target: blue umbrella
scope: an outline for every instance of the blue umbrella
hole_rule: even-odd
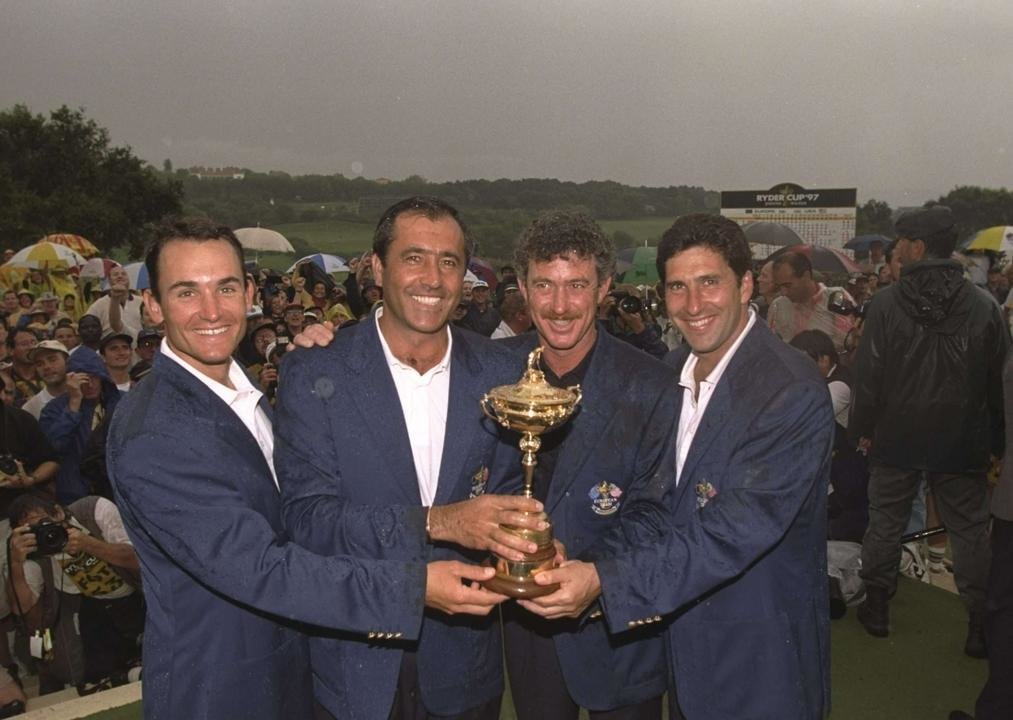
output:
[[[844,248],[866,253],[873,242],[881,242],[884,250],[892,246],[893,240],[881,234],[866,234],[855,237],[845,244]]]
[[[150,281],[146,265],[142,262],[136,262],[122,266],[127,273],[130,280],[130,287],[136,290],[150,289]],[[103,289],[108,289],[108,279],[103,282]]]
[[[350,269],[343,258],[335,255],[318,253],[301,258],[290,267],[287,272],[291,273],[300,265],[309,262],[313,263],[327,274],[342,272],[348,272]]]

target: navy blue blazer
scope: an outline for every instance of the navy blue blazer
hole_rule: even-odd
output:
[[[409,437],[398,395],[381,346],[374,315],[354,326],[340,331],[329,346],[291,354],[283,360],[277,407],[275,460],[282,489],[285,523],[297,542],[324,554],[346,540],[331,518],[346,502],[410,506],[423,513]],[[418,642],[408,643],[383,637],[370,640],[349,633],[321,633],[310,641],[316,698],[335,716],[344,719],[386,720],[392,707],[403,650],[416,649],[420,687],[425,708],[433,714],[457,714],[502,694],[501,638],[495,612],[486,617],[450,616],[429,609]],[[525,366],[511,352],[488,339],[455,327],[452,331],[449,404],[443,453],[435,505],[452,503],[486,491],[512,494],[520,487],[520,456],[515,437],[503,441],[498,427],[481,413],[480,397],[494,386],[518,382]],[[440,546],[424,557],[431,560],[454,559],[478,563],[487,555]],[[403,591],[403,581],[392,582],[385,592],[395,595]]]
[[[670,658],[680,705],[689,719],[817,719],[829,711],[829,630],[826,571],[826,497],[835,424],[829,394],[812,361],[777,338],[759,322],[747,334],[715,388],[684,465],[674,498],[675,524],[660,542],[596,563],[603,589],[602,603],[610,629],[616,633],[671,612],[669,631]],[[671,355],[680,370],[690,351],[683,347]]]
[[[555,537],[565,545],[569,557],[589,561],[658,537],[670,522],[666,495],[672,488],[672,474],[662,471],[674,458],[674,428],[678,419],[680,392],[677,373],[660,361],[611,335],[601,326],[581,389],[583,397],[577,411],[561,432],[566,432],[548,489],[545,509],[552,521]],[[602,711],[638,703],[663,694],[669,682],[662,627],[658,626],[612,636],[601,618],[583,621],[553,621],[554,643],[569,694],[581,707]],[[539,342],[534,332],[504,341],[525,357]]]
[[[258,443],[232,410],[194,376],[171,359],[158,354],[152,372],[121,400],[111,424],[107,452],[109,474],[124,523],[140,561],[147,609],[143,684],[145,717],[151,720],[193,720],[311,718],[313,700],[307,639],[294,621],[363,632],[393,632],[416,638],[421,626],[426,566],[397,559],[373,561],[315,555],[287,540],[282,524],[279,494]],[[425,532],[418,519],[396,508],[359,508],[336,517],[349,541],[345,547],[366,556],[384,557],[392,545],[421,547]]]

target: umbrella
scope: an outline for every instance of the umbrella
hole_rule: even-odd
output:
[[[295,249],[284,236],[276,231],[265,228],[256,227],[254,228],[243,228],[236,230],[235,234],[243,248],[255,251],[293,253]]]
[[[486,261],[477,257],[472,257],[469,263],[468,269],[480,279],[488,283],[492,291],[495,291],[497,283],[496,273],[490,264]]]
[[[82,279],[91,278],[106,278],[111,268],[120,266],[119,262],[106,258],[91,258],[80,268],[79,275]]]
[[[85,263],[86,259],[79,254],[64,245],[47,242],[39,242],[17,252],[8,262],[8,266],[34,269],[53,268],[66,268],[79,266]]]
[[[894,243],[892,239],[880,234],[866,234],[855,237],[843,246],[848,249],[860,252],[868,252],[870,247],[873,242],[878,242],[882,244],[884,251]]]
[[[66,233],[49,234],[42,238],[40,242],[49,242],[66,246],[80,255],[86,258],[91,258],[99,255],[99,251],[92,243],[82,236]]]
[[[622,273],[622,282],[637,284],[654,284],[658,279],[656,265],[657,247],[634,247],[621,249],[617,255],[617,272]]]
[[[304,257],[295,262],[287,271],[289,273],[293,272],[299,265],[309,262],[313,263],[321,269],[327,274],[342,272],[349,272],[350,270],[344,259],[338,256],[327,254],[317,253],[312,255]]]
[[[130,287],[137,290],[150,289],[150,281],[146,265],[142,262],[135,262],[123,266],[130,280]]]
[[[802,238],[790,227],[784,224],[766,221],[754,221],[743,225],[743,231],[749,243],[754,244],[764,244],[774,246],[790,246],[803,243]]]
[[[830,248],[800,244],[783,248],[770,255],[766,260],[772,260],[788,252],[794,252],[807,256],[810,260],[814,270],[826,273],[861,273],[862,269],[843,253],[837,250]]]
[[[963,250],[972,250],[1004,252],[1008,255],[1013,255],[1013,226],[993,226],[978,232],[963,245]]]

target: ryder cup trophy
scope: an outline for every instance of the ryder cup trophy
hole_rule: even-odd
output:
[[[523,452],[524,481],[523,496],[532,498],[534,470],[537,463],[535,455],[541,444],[540,435],[563,424],[572,414],[581,398],[580,387],[556,388],[545,381],[544,375],[537,367],[543,349],[539,347],[530,353],[525,374],[517,384],[495,387],[483,396],[481,404],[484,413],[504,427],[521,433],[520,448]],[[552,568],[556,552],[550,523],[546,529],[539,531],[501,524],[501,529],[535,543],[538,549],[518,562],[496,556],[496,576],[482,584],[489,590],[515,598],[531,598],[552,593],[559,585],[540,586],[533,579],[538,572]],[[543,512],[535,514],[548,523],[548,516]]]

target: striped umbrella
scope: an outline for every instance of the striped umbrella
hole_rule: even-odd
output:
[[[84,278],[106,278],[111,268],[120,266],[119,262],[106,258],[91,258],[80,268],[79,277]]]
[[[80,255],[86,258],[91,258],[99,255],[100,251],[87,239],[79,235],[66,233],[58,233],[48,235],[42,238],[40,242],[49,242],[65,246],[76,252]]]
[[[130,288],[137,290],[150,289],[150,281],[146,265],[142,262],[134,262],[123,266],[124,270],[126,271],[130,281]]]
[[[47,242],[39,242],[17,252],[6,264],[12,267],[18,267],[36,269],[68,268],[81,266],[86,263],[86,258],[64,245]]]

